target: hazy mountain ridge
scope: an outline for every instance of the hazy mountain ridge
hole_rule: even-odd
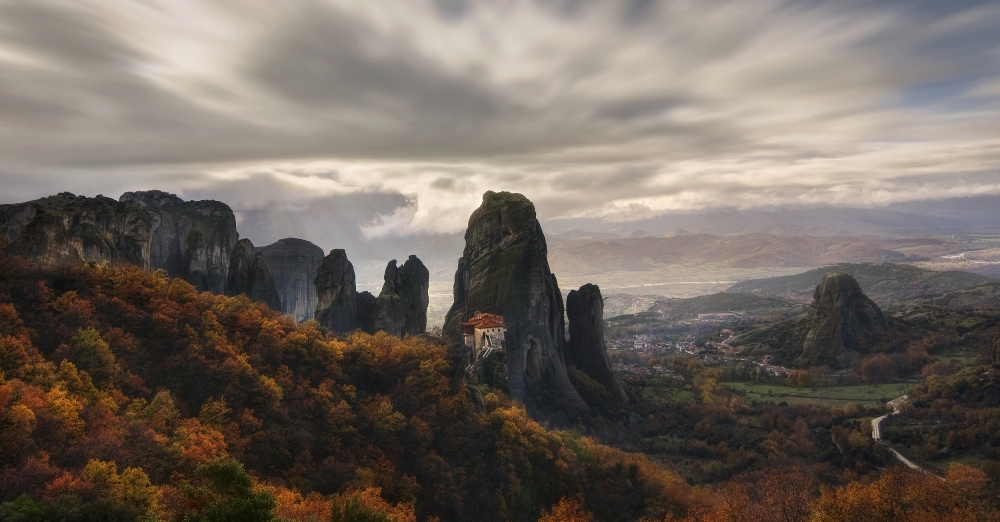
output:
[[[640,220],[615,222],[597,218],[564,218],[547,220],[543,223],[553,236],[568,232],[588,231],[592,234],[626,235],[638,229],[654,235],[667,234],[680,229],[712,234],[765,233],[827,235],[877,235],[911,237],[923,235],[931,236],[976,233],[995,230],[1000,224],[1000,218],[994,210],[1000,206],[1000,196],[977,196],[936,200],[920,200],[893,204],[880,208],[856,208],[819,205],[815,206],[788,206],[746,210],[728,209],[710,209],[672,213]]]
[[[726,292],[756,294],[783,298],[799,302],[809,302],[812,298],[813,291],[827,272],[844,272],[854,277],[865,290],[866,294],[874,300],[883,304],[930,295],[941,294],[966,288],[974,287],[991,281],[988,277],[976,274],[955,271],[937,272],[908,265],[887,263],[879,264],[866,263],[856,264],[845,263],[823,267],[795,275],[745,281],[733,285]]]
[[[917,238],[911,239],[840,236],[825,237],[764,234],[750,234],[728,235],[678,233],[660,237],[651,236],[631,238],[595,239],[590,238],[561,240],[558,236],[552,243],[550,261],[556,273],[598,273],[608,271],[649,271],[668,264],[712,263],[732,268],[767,267],[810,267],[847,262],[901,262],[927,260],[931,257],[955,251],[958,245],[934,238]]]
[[[695,317],[699,314],[731,311],[757,315],[764,315],[776,313],[791,313],[804,312],[806,308],[800,303],[795,303],[780,299],[752,294],[730,293],[718,293],[709,295],[680,299],[670,299],[659,301],[649,310],[657,312],[669,317],[678,318]]]

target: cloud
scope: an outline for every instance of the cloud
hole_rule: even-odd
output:
[[[993,2],[762,0],[750,1],[424,0],[391,4],[348,0],[227,1],[155,0],[111,5],[97,0],[0,2],[0,175],[5,203],[65,190],[88,194],[155,188],[228,201],[250,224],[272,215],[287,227],[320,230],[331,219],[344,234],[316,234],[324,241],[363,241],[461,231],[485,190],[514,190],[531,197],[543,219],[582,217],[629,221],[683,210],[801,205],[881,206],[904,201],[999,192],[1000,148],[996,143],[1000,108],[1000,7]]]

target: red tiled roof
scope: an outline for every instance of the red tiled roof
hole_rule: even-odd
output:
[[[499,315],[486,313],[477,313],[468,321],[461,324],[467,329],[476,328],[482,329],[487,328],[500,328],[504,327],[504,317]]]

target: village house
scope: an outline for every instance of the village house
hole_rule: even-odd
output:
[[[502,349],[505,345],[505,329],[503,316],[493,314],[476,312],[469,321],[462,323],[463,340],[465,345],[473,349],[473,359],[477,360],[482,352],[492,349]]]

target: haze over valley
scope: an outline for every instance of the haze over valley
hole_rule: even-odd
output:
[[[1000,3],[995,0],[373,0],[0,0],[0,522],[999,522],[1000,502]]]

